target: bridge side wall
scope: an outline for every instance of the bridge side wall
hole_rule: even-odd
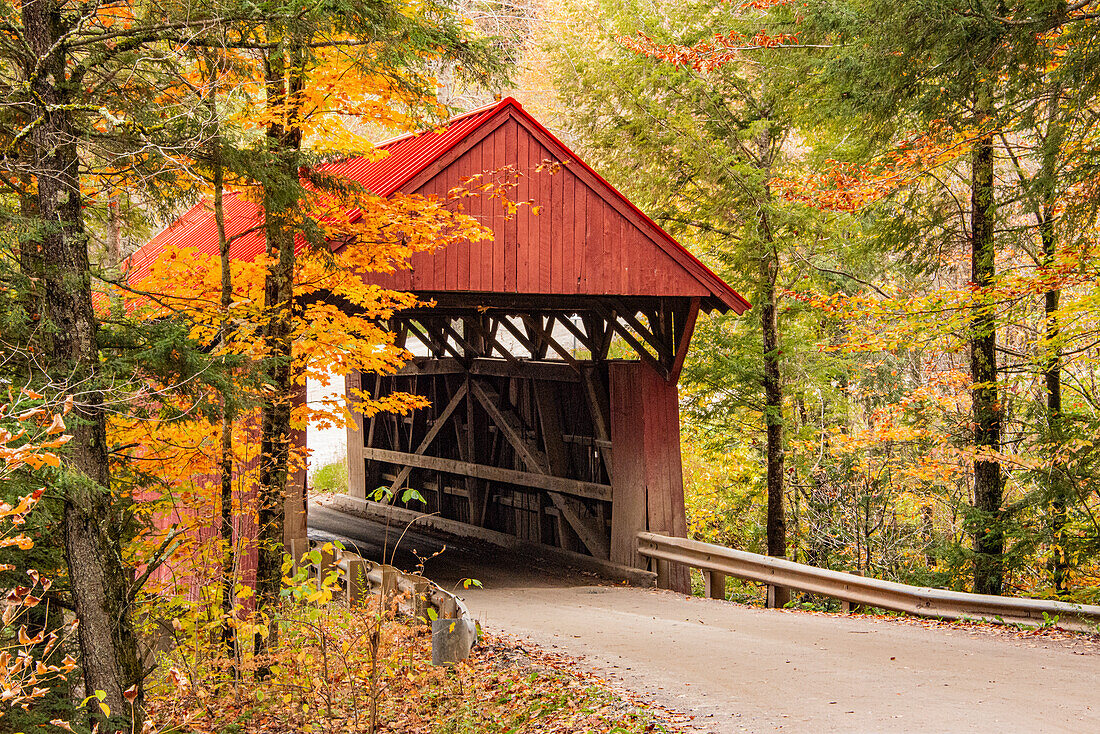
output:
[[[665,380],[648,364],[640,362],[613,362],[609,364],[611,430],[613,452],[611,552],[611,561],[643,569],[647,561],[638,555],[635,534],[646,530],[676,537],[686,537],[686,522],[679,431],[678,390],[676,385]],[[669,582],[670,588],[690,594],[690,579],[687,567],[676,564]]]

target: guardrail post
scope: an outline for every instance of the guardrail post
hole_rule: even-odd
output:
[[[791,599],[791,592],[790,588],[768,584],[767,589],[766,608],[784,608]]]
[[[671,580],[671,563],[663,559],[657,559],[657,587],[663,589],[669,589]]]
[[[318,589],[322,588],[324,580],[336,569],[336,549],[326,550],[322,547],[320,550],[320,560],[316,565],[316,585]]]
[[[841,599],[841,611],[845,614],[860,613],[864,611],[864,605],[845,599]],[[863,576],[862,571],[858,570],[851,573],[856,576]]]
[[[369,593],[370,584],[367,578],[368,564],[361,559],[348,561],[346,584],[346,603],[350,606],[354,606],[360,603],[364,596]]]
[[[439,618],[444,619],[452,619],[458,616],[458,611],[457,604],[453,597],[445,595],[439,602]]]
[[[415,577],[413,581],[414,588],[413,603],[413,615],[415,619],[427,619],[428,597],[430,586],[428,579],[421,577]]]
[[[398,569],[389,565],[381,565],[381,572],[382,577],[380,592],[385,606],[388,607],[398,592]]]
[[[727,574],[717,571],[711,571],[703,570],[704,590],[704,594],[707,598],[725,600],[726,596]]]

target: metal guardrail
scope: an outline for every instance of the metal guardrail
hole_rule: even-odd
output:
[[[638,554],[658,561],[658,583],[668,576],[668,564],[677,563],[702,570],[712,597],[721,589],[724,594],[726,576],[814,593],[854,603],[926,617],[949,619],[969,619],[1039,626],[1051,625],[1067,629],[1095,631],[1100,627],[1100,606],[1077,604],[1057,601],[984,595],[913,586],[800,564],[784,559],[746,552],[692,540],[642,532],[637,534]]]
[[[311,576],[319,585],[335,571],[343,602],[350,606],[362,604],[375,594],[379,594],[386,608],[394,607],[408,616],[430,622],[432,629],[433,664],[439,665],[457,662],[467,657],[477,639],[477,626],[464,603],[460,598],[423,576],[402,571],[394,566],[370,561],[348,550],[336,547],[329,543],[311,543],[312,549],[320,552],[320,562],[307,564],[311,567]]]

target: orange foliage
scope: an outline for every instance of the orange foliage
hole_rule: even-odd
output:
[[[507,199],[516,174],[508,171],[478,174],[450,193],[447,200],[398,193],[384,198],[362,191],[336,192],[308,187],[294,215],[295,225],[320,227],[327,247],[310,247],[300,239],[294,281],[296,307],[285,316],[293,321],[293,377],[303,394],[308,379],[326,380],[330,374],[393,372],[410,356],[382,325],[396,311],[419,305],[415,296],[369,284],[364,276],[408,267],[410,256],[465,240],[476,241],[493,237],[491,231],[476,219],[458,210],[468,196],[479,195],[497,198],[508,213],[522,205]],[[137,416],[115,416],[110,425],[113,443],[140,447],[137,468],[156,483],[143,496],[139,511],[162,532],[151,533],[133,550],[136,562],[149,557],[168,532],[181,533],[172,559],[158,580],[193,597],[217,586],[208,583],[220,574],[221,553],[211,519],[218,516],[220,426],[199,415],[204,403],[217,406],[222,398],[213,391],[193,402],[175,398],[175,410],[194,418],[165,422]],[[227,312],[220,307],[221,276],[219,259],[194,248],[166,248],[143,279],[115,293],[129,313],[143,319],[172,318],[188,323],[193,341],[213,346],[214,354],[255,362],[267,356],[260,330],[268,315],[264,307],[264,284],[270,258],[262,253],[251,261],[232,261],[233,300]],[[257,468],[259,414],[255,408],[237,416],[233,436],[235,543],[243,551],[235,582],[248,583],[253,568],[246,549],[255,528],[252,507]],[[294,404],[291,425],[298,431],[310,424],[344,426],[350,418],[342,398]],[[424,397],[400,393],[374,398],[361,391],[354,394],[357,410],[369,416],[381,411],[404,412],[426,405]],[[144,397],[171,394],[172,387],[140,375]],[[302,446],[292,447],[290,471],[304,469],[306,458]],[[221,327],[227,321],[231,326],[229,340],[220,341]],[[249,401],[242,384],[237,396]],[[258,404],[262,395],[254,394],[250,402]]]
[[[0,648],[0,718],[11,707],[27,708],[50,691],[50,683],[69,674],[76,666],[76,661],[68,654],[60,661],[63,637],[75,629],[75,621],[48,633],[40,628],[32,634],[26,623],[26,611],[40,605],[53,582],[32,568],[27,571],[28,582],[6,590],[0,605],[0,631],[3,639]],[[30,424],[13,433],[0,427],[0,481],[8,481],[17,470],[59,465],[58,458],[51,452],[73,438],[65,433],[64,416],[73,409],[72,396],[66,399],[59,413],[41,404],[44,396],[25,389],[17,400],[0,406],[0,417]],[[46,490],[40,488],[20,498],[15,505],[0,501],[0,548],[32,549],[34,542],[20,530]],[[33,407],[17,412],[18,400],[30,400],[37,404]],[[13,571],[15,566],[4,564],[0,571]]]
[[[772,35],[762,28],[749,38],[736,31],[715,34],[712,38],[689,46],[657,43],[640,31],[635,37],[617,37],[620,43],[633,52],[680,66],[690,67],[700,72],[709,72],[737,59],[742,52],[774,48],[798,43],[797,35],[784,33]]]
[[[883,160],[873,165],[860,165],[832,160],[827,161],[828,170],[791,179],[776,178],[772,182],[773,187],[785,200],[802,203],[821,210],[848,212],[857,211],[916,181],[928,172],[965,156],[977,136],[971,132],[951,129],[941,121],[932,123],[928,132],[913,135],[887,154]]]

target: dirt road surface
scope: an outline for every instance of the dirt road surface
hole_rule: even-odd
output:
[[[692,714],[699,729],[720,734],[735,732],[1059,732],[1093,734],[1100,732],[1100,642],[1083,639],[1045,639],[957,627],[935,629],[898,621],[758,609],[728,602],[691,598],[670,592],[610,585],[570,569],[554,568],[476,543],[452,540],[446,550],[424,562],[425,573],[440,584],[461,589],[463,578],[477,578],[484,586],[459,591],[486,629],[527,637],[548,648],[583,657],[584,664],[671,709]],[[316,505],[310,508],[310,536],[317,539],[347,538],[366,558],[391,560],[405,568],[414,568],[418,560],[444,548],[442,540],[410,529],[393,557],[391,549],[402,528],[381,525]]]

